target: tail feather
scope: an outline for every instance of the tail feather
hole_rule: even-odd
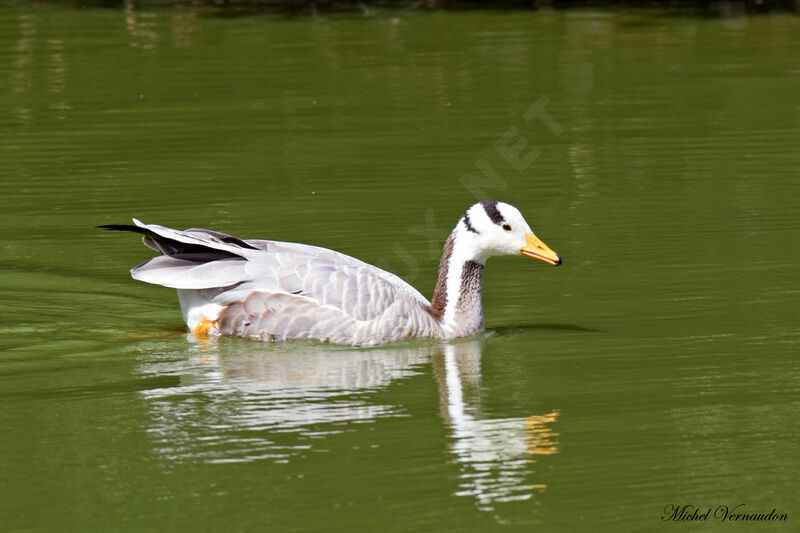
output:
[[[183,231],[176,230],[162,226],[145,224],[134,218],[135,225],[125,224],[113,224],[96,226],[100,229],[141,233],[145,245],[168,256],[204,262],[215,259],[238,257],[244,257],[242,249],[256,250],[257,248],[236,237],[219,232],[195,228]]]
[[[243,282],[249,278],[246,268],[247,261],[241,258],[232,259],[228,258],[199,263],[168,256],[159,256],[131,269],[131,275],[134,279],[148,283],[179,289],[206,289],[231,286]]]
[[[115,224],[97,226],[97,228],[115,231],[127,231],[141,234],[144,244],[164,255],[152,259],[131,269],[132,278],[145,282],[180,289],[203,289],[227,286],[245,281],[249,277],[246,272],[247,250],[258,249],[238,238],[219,232],[195,228],[181,231],[156,225],[147,225],[133,218],[135,225]]]

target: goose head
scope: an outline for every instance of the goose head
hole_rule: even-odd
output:
[[[560,265],[562,261],[559,255],[542,242],[533,232],[518,209],[509,204],[493,201],[482,201],[471,206],[461,218],[456,229],[458,236],[457,241],[464,251],[476,261],[484,265],[488,257],[502,255],[523,255],[544,261],[552,265]]]

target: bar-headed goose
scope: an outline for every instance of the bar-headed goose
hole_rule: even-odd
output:
[[[142,233],[144,245],[164,254],[132,268],[133,279],[177,289],[183,316],[190,330],[198,334],[226,334],[265,340],[314,339],[334,343],[357,345],[374,345],[413,337],[452,338],[474,334],[484,328],[481,299],[482,273],[488,257],[498,255],[526,255],[554,265],[561,265],[561,258],[536,237],[518,210],[509,204],[492,201],[482,201],[470,207],[462,216],[445,243],[436,286],[430,302],[415,289],[397,276],[344,254],[311,245],[263,240],[244,240],[219,232],[195,228],[181,231],[133,220],[135,225],[106,225],[101,228]]]

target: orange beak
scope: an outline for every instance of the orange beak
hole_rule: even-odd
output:
[[[522,248],[520,250],[522,254],[534,258],[539,259],[553,265],[557,266],[562,263],[560,256],[552,250],[537,237],[531,233],[526,233],[526,245]]]

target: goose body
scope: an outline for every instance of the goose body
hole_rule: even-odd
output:
[[[562,263],[560,257],[537,238],[516,208],[505,203],[484,201],[471,206],[460,219],[445,244],[433,298],[429,301],[413,287],[395,275],[342,253],[312,245],[264,240],[244,240],[216,231],[194,228],[181,231],[132,219],[135,225],[107,225],[100,228],[141,233],[144,244],[163,254],[131,269],[133,279],[177,289],[183,317],[190,331],[214,335],[227,334],[264,340],[313,339],[339,344],[373,345],[415,337],[454,338],[474,334],[484,328],[481,300],[482,272],[488,257],[495,255],[527,255],[555,265]]]

